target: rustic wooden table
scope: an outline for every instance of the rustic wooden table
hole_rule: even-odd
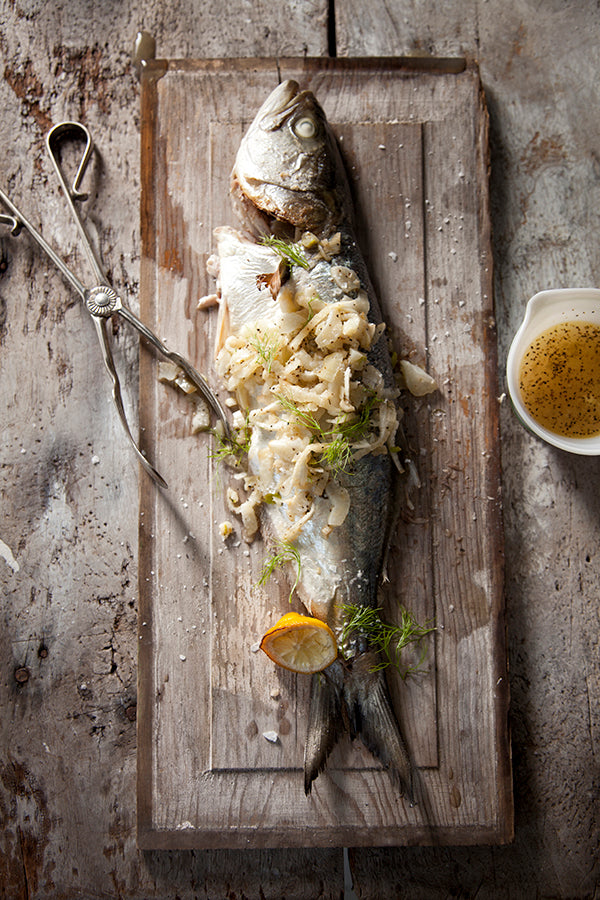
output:
[[[74,296],[26,237],[12,238],[4,230],[0,239],[0,383],[2,387],[0,574],[2,589],[0,708],[0,897],[51,898],[340,897],[345,890],[342,849],[254,851],[138,851],[135,833],[138,471],[111,406],[91,324]],[[102,140],[101,177],[92,217],[113,282],[137,307],[140,260],[139,84],[130,58],[136,33],[143,28],[156,36],[158,56],[192,58],[250,56],[463,56],[478,60],[490,115],[492,220],[494,239],[495,297],[502,393],[504,359],[528,297],[543,287],[594,286],[599,268],[600,138],[596,57],[600,12],[594,4],[528,4],[490,0],[295,2],[163,3],[0,0],[2,166],[0,183],[58,245],[75,268],[83,261],[43,154],[43,136],[52,123],[78,117]],[[599,595],[594,569],[600,536],[598,463],[547,448],[525,432],[503,402],[501,422],[515,823],[515,842],[507,847],[350,849],[355,894],[361,897],[598,897]],[[129,409],[136,412],[138,343],[134,335],[117,327],[114,342]]]

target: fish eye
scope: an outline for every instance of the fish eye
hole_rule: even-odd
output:
[[[295,121],[292,126],[292,129],[298,138],[309,139],[315,136],[317,129],[315,121],[310,116],[303,116]]]

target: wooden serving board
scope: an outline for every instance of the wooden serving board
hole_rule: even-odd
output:
[[[359,236],[395,347],[434,375],[440,390],[421,400],[405,400],[405,424],[423,484],[413,509],[401,501],[382,594],[385,617],[394,620],[400,603],[437,625],[422,674],[406,681],[389,676],[395,705],[417,773],[417,806],[400,799],[388,774],[357,742],[342,741],[307,799],[303,791],[302,761],[310,680],[276,668],[256,647],[263,633],[288,607],[288,586],[274,578],[265,588],[256,584],[266,552],[260,538],[248,547],[237,532],[224,543],[218,525],[232,516],[223,500],[230,475],[211,458],[211,437],[190,434],[191,406],[185,398],[158,382],[155,359],[141,353],[140,420],[143,446],[171,487],[162,492],[142,475],[140,498],[139,696],[138,709],[138,841],[142,848],[242,847],[502,843],[513,835],[504,613],[495,340],[488,203],[487,118],[477,70],[452,60],[438,66],[390,60],[225,60],[149,63],[142,75],[142,317],[169,345],[185,355],[218,386],[212,366],[216,313],[196,310],[198,298],[215,290],[205,270],[215,226],[234,223],[228,196],[229,175],[240,138],[262,101],[279,80],[292,77],[316,93],[339,137],[355,193]],[[280,736],[273,744],[262,735],[271,730]]]

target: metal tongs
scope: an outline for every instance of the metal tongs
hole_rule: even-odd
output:
[[[189,381],[195,386],[222,424],[225,438],[230,434],[225,412],[203,376],[181,355],[171,350],[133,313],[124,305],[121,299],[109,283],[98,254],[90,240],[75,205],[75,201],[85,201],[88,195],[79,189],[93,151],[93,143],[89,130],[81,123],[66,121],[55,125],[47,134],[46,146],[96,279],[96,284],[87,288],[64,263],[42,236],[0,189],[0,200],[10,214],[0,213],[0,223],[9,226],[13,235],[17,235],[24,227],[50,258],[81,297],[94,322],[101,347],[105,364],[112,381],[112,395],[120,420],[140,462],[156,483],[162,487],[167,487],[166,482],[143,454],[133,437],[127,421],[122,399],[120,384],[108,338],[107,323],[110,317],[117,314],[131,324],[156,351],[182,369]],[[67,137],[85,142],[85,148],[71,187],[67,183],[60,164],[59,147]]]

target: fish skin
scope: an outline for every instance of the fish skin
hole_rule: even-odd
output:
[[[308,273],[294,267],[290,276],[299,287],[308,278],[319,280],[318,296],[326,303],[336,300],[332,286],[331,266],[346,266],[356,272],[369,300],[368,319],[377,324],[382,320],[378,302],[354,236],[350,190],[337,144],[322,110],[314,96],[291,81],[280,84],[263,103],[241,143],[232,174],[232,196],[235,209],[250,236],[272,231],[292,236],[308,230],[323,240],[338,231],[341,236],[340,252]],[[297,593],[311,614],[327,622],[340,642],[344,627],[343,604],[378,607],[378,591],[387,541],[392,499],[392,462],[389,454],[368,454],[355,462],[351,471],[337,475],[335,481],[350,493],[350,508],[345,522],[323,538],[323,497],[315,501],[316,512],[293,542],[300,554],[301,562]],[[374,655],[364,634],[354,633],[345,642],[342,655],[326,670],[313,676],[304,763],[306,794],[324,766],[335,743],[344,732],[360,737],[367,748],[394,772],[401,792],[411,793],[411,767],[382,671],[373,671]],[[248,303],[265,304],[264,292],[259,292],[256,283],[231,267],[226,276],[221,266],[222,304],[227,307],[231,327],[248,317]],[[219,254],[237,255],[251,273],[264,263],[265,247],[233,229],[219,229]],[[392,369],[385,339],[379,339],[368,352],[368,361],[381,373],[385,387],[394,388]],[[282,508],[268,505],[262,514],[261,529],[273,538],[282,535]],[[249,458],[249,469],[256,468],[261,438],[253,435]],[[274,253],[271,263],[273,272],[278,261]],[[275,479],[269,490],[277,491]]]

